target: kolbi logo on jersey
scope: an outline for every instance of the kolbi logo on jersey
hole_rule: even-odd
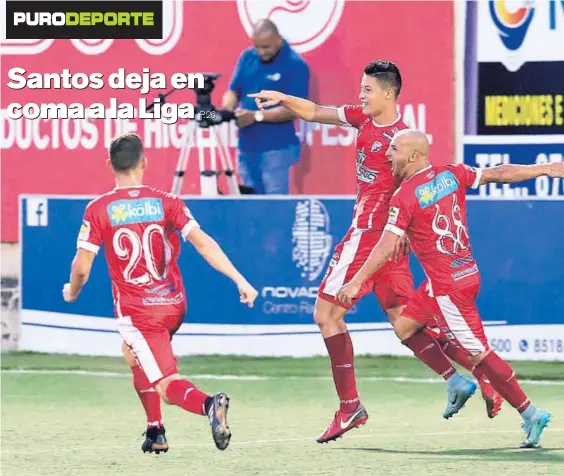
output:
[[[112,226],[151,222],[157,222],[164,219],[164,213],[161,198],[144,198],[135,200],[119,200],[108,205],[107,210],[110,220]]]
[[[441,199],[457,190],[459,185],[457,180],[453,173],[449,171],[447,171],[440,174],[432,181],[423,184],[417,187],[415,191],[417,200],[422,208],[425,208],[432,205]]]
[[[357,162],[356,160],[357,176],[358,180],[367,183],[374,183],[375,180],[378,174],[378,172],[371,169],[367,167],[363,164],[367,157],[364,151],[364,148],[357,150]]]

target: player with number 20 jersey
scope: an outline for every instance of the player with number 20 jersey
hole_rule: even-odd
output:
[[[182,239],[189,241],[214,268],[232,279],[239,289],[242,303],[252,306],[258,293],[235,268],[216,242],[202,230],[183,201],[168,193],[143,185],[142,180],[147,163],[140,138],[132,133],[115,138],[110,147],[110,160],[118,187],[88,204],[77,241],[77,253],[72,265],[70,282],[64,286],[63,295],[67,302],[75,301],[88,278],[93,261],[101,246],[104,246],[110,273],[117,327],[124,341],[123,352],[132,371],[134,385],[147,416],[146,438],[142,445],[142,451],[160,453],[168,450],[159,397],[190,412],[209,416],[214,441],[218,449],[224,450],[229,444],[231,434],[226,417],[230,398],[223,392],[210,397],[179,376],[171,342],[172,337],[182,324],[186,311],[186,298],[181,274],[177,263]]]
[[[181,242],[178,233],[185,239],[198,224],[183,201],[167,193],[142,185],[114,189],[91,202],[87,207],[76,247],[97,253],[100,246],[104,245],[111,279],[115,313],[116,317],[131,319],[137,329],[151,328],[164,319],[177,320],[179,326],[183,319],[186,309],[184,286],[177,262],[180,251]],[[162,367],[154,376],[157,381],[161,373],[167,373],[167,369]],[[175,363],[167,362],[164,367]]]

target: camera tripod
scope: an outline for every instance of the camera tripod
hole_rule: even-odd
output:
[[[240,190],[236,178],[233,160],[227,145],[223,142],[216,125],[211,125],[207,127],[196,127],[195,132],[195,144],[191,144],[189,134],[186,134],[184,142],[180,151],[176,169],[171,190],[173,194],[180,195],[185,174],[187,170],[191,153],[196,149],[198,156],[198,163],[200,175],[201,194],[207,196],[215,196],[219,194],[218,183],[218,178],[221,174],[225,174],[228,184],[230,194],[235,195],[240,195]],[[206,161],[206,148],[209,148],[209,161]],[[204,131],[208,130],[208,137],[204,137]],[[220,168],[217,167],[217,160],[219,156]]]
[[[195,145],[191,143],[189,133],[185,138],[180,151],[171,189],[173,194],[180,195],[192,151],[197,149],[200,175],[201,195],[214,196],[222,193],[218,188],[218,178],[221,174],[225,174],[228,184],[229,192],[234,195],[241,195],[241,190],[247,187],[240,187],[237,182],[233,160],[227,145],[222,140],[217,128],[222,123],[234,119],[233,113],[229,111],[217,111],[211,101],[211,94],[215,87],[214,81],[223,76],[218,73],[200,73],[204,79],[203,86],[195,87],[197,107],[195,109],[196,114]],[[165,103],[168,96],[175,92],[178,88],[173,88],[165,94],[158,94],[161,103]],[[206,148],[210,149],[209,161],[206,161]],[[151,104],[146,108],[149,112],[155,104]],[[208,130],[208,136],[204,137],[204,130]],[[219,156],[220,167],[218,170],[217,161]]]

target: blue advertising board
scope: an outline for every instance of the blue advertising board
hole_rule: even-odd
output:
[[[464,162],[469,165],[481,168],[493,167],[505,164],[527,165],[560,162],[564,161],[564,136],[547,136],[543,137],[527,136],[518,137],[514,136],[496,136],[492,137],[466,136],[464,140]],[[477,190],[470,190],[468,195],[477,195],[483,198],[512,199],[525,199],[529,197],[536,197],[549,200],[564,200],[564,180],[560,178],[550,178],[545,176],[517,184],[489,184],[482,186]]]
[[[309,355],[323,352],[323,343],[312,320],[316,293],[334,249],[349,227],[354,202],[352,198],[289,197],[285,198],[223,199],[188,199],[187,203],[204,230],[216,239],[234,263],[260,292],[255,308],[249,309],[240,304],[236,288],[228,279],[211,268],[189,244],[185,244],[179,259],[189,302],[185,324],[178,333],[191,339],[187,353],[223,350],[228,353],[249,353],[261,355]],[[471,200],[468,204],[468,217],[475,254],[483,276],[483,284],[478,303],[489,332],[496,335],[504,328],[545,327],[547,337],[564,339],[564,204],[553,201],[493,201]],[[86,333],[115,333],[110,281],[102,250],[96,260],[88,283],[76,303],[66,304],[61,297],[62,285],[68,281],[70,265],[76,249],[76,238],[88,198],[30,197],[21,200],[22,244],[22,294],[23,346],[32,350],[98,352],[91,338],[62,338],[65,330]],[[393,334],[386,317],[372,295],[362,300],[347,317],[352,333],[358,335],[355,345],[360,353],[406,353]],[[424,275],[413,257],[412,267],[417,285]],[[221,336],[238,338],[233,346],[216,343]],[[106,343],[101,345],[100,353],[110,352]],[[58,331],[57,340],[45,333]],[[203,347],[202,341],[209,337],[215,338]],[[261,343],[256,340],[259,336],[270,338]]]

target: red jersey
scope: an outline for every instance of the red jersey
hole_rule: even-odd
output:
[[[384,229],[402,237],[405,232],[410,239],[411,247],[421,264],[429,282],[428,288],[431,296],[444,295],[479,282],[479,270],[473,257],[469,239],[466,212],[466,188],[478,188],[482,171],[462,164],[443,166],[427,166],[403,182],[391,200],[388,221]]]
[[[391,172],[391,165],[386,156],[386,152],[395,133],[408,127],[401,121],[401,114],[392,124],[384,125],[377,125],[371,117],[362,113],[362,106],[356,105],[348,105],[337,109],[339,118],[344,124],[357,129],[358,133],[356,141],[357,157],[356,161],[357,181],[357,192],[352,228],[382,230],[386,223],[390,200],[399,183]]]
[[[78,236],[77,247],[96,253],[103,244],[111,278],[116,317],[133,316],[150,316],[159,314],[157,306],[177,305],[185,303],[185,294],[181,275],[177,262],[180,251],[181,242],[177,232],[186,237],[191,230],[198,225],[183,201],[173,195],[145,186],[134,186],[130,187],[119,187],[87,204],[82,225]]]

